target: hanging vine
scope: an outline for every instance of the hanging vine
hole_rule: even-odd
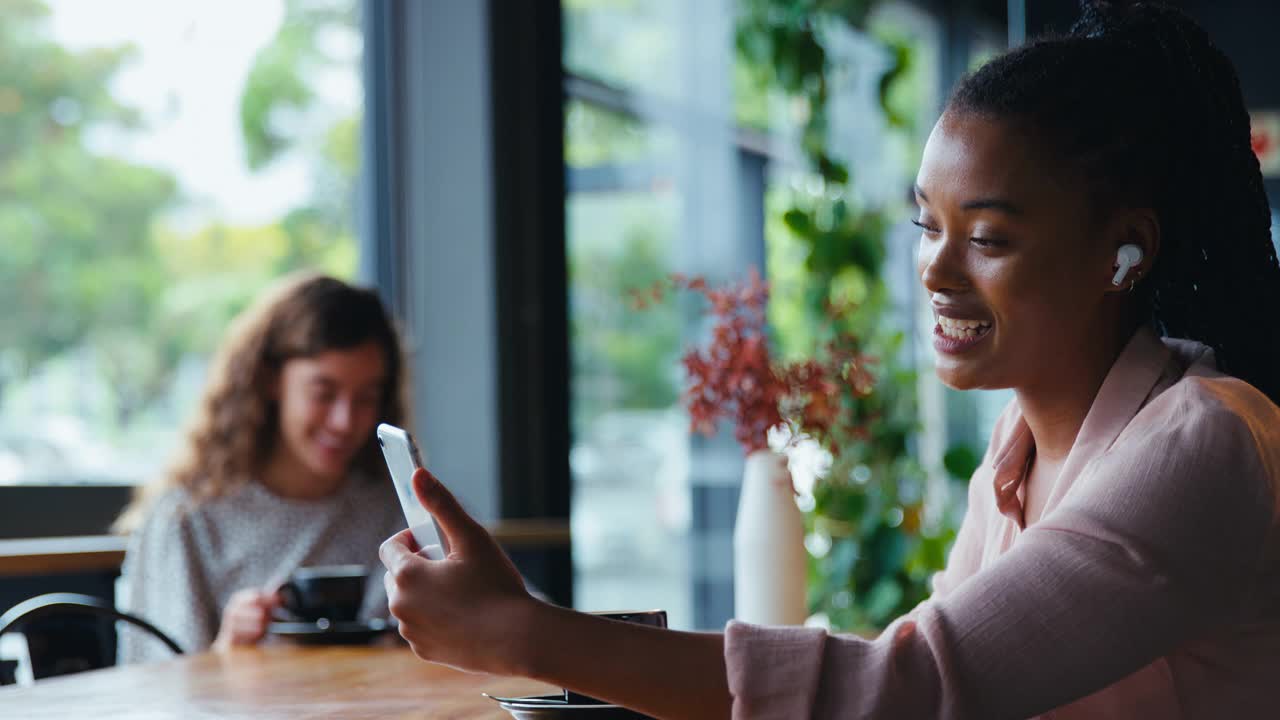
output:
[[[862,338],[865,346],[851,350],[879,357],[877,384],[870,396],[846,387],[839,396],[839,410],[854,417],[847,425],[867,429],[867,433],[828,439],[833,465],[816,483],[806,513],[810,556],[809,603],[811,612],[824,614],[833,628],[846,630],[879,628],[929,595],[929,577],[942,567],[956,528],[951,515],[929,520],[924,512],[925,474],[911,451],[918,423],[914,371],[898,358],[903,334],[890,330],[888,294],[882,276],[891,213],[901,209],[869,207],[856,203],[850,162],[833,151],[831,106],[834,75],[841,70],[829,49],[833,32],[843,28],[865,33],[875,0],[741,0],[736,36],[737,50],[761,85],[782,94],[799,119],[799,149],[816,191],[790,193],[780,215],[787,231],[805,247],[805,304],[808,326],[849,337]],[[891,131],[908,131],[912,119],[893,103],[895,87],[909,72],[913,56],[909,43],[879,38],[888,62],[877,83],[878,107]]]

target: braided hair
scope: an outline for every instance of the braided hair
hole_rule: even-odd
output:
[[[1108,2],[1086,0],[1081,17],[1066,35],[1041,39],[1000,56],[963,80],[947,104],[950,110],[976,113],[1006,121],[1048,143],[1062,165],[1085,177],[1094,207],[1151,207],[1158,216],[1162,248],[1148,276],[1138,284],[1137,298],[1150,312],[1150,322],[1163,336],[1193,339],[1212,347],[1222,370],[1250,383],[1280,404],[1280,334],[1268,325],[1280,307],[1280,270],[1270,232],[1271,216],[1257,159],[1251,147],[1249,120],[1234,67],[1199,26],[1181,12],[1158,2]]]

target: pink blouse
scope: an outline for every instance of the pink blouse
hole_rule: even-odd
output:
[[[1253,386],[1217,372],[1212,350],[1194,342],[1161,340],[1145,329],[1135,334],[1106,377],[1037,522],[1022,526],[1023,480],[1034,442],[1015,402],[1001,415],[984,462],[970,482],[968,510],[946,568],[935,580],[935,594],[872,640],[803,628],[768,628],[733,622],[727,628],[726,655],[734,718],[1052,718],[1056,720],[1130,718],[1153,720],[1280,717],[1280,565],[1277,561],[1277,485],[1280,481],[1280,410]]]

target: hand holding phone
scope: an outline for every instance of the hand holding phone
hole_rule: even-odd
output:
[[[393,481],[404,516],[422,554],[433,560],[443,560],[447,555],[449,550],[447,542],[434,519],[418,501],[413,489],[412,480],[415,471],[423,466],[418,448],[412,437],[406,430],[383,422],[377,428],[377,437]]]

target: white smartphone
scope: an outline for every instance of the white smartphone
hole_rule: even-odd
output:
[[[412,477],[415,471],[423,466],[418,448],[411,435],[405,430],[396,426],[384,423],[376,427],[377,438],[392,478],[398,499],[409,527],[423,555],[434,560],[444,559],[449,551],[447,541],[432,516],[418,501],[412,488]]]

